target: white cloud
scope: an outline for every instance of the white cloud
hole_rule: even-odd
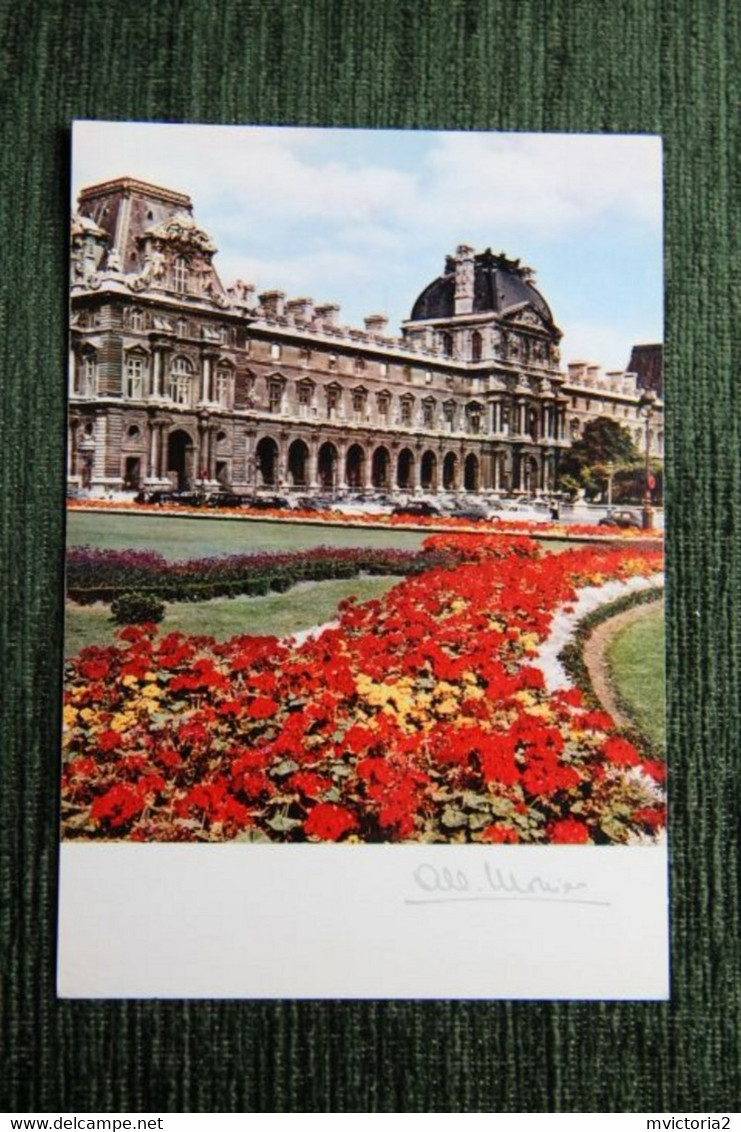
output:
[[[601,217],[620,215],[656,224],[661,223],[661,146],[658,138],[633,136],[589,135],[443,134],[428,159],[431,182],[424,196],[429,214],[449,215],[451,207],[473,226],[494,228],[504,223],[553,234],[594,222]]]

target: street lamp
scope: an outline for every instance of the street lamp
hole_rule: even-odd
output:
[[[645,417],[645,465],[644,482],[645,480],[642,516],[642,526],[645,531],[653,528],[653,514],[651,492],[653,479],[650,467],[650,441],[651,437],[650,426],[656,401],[656,396],[654,392],[646,389],[641,396],[638,407]]]
[[[612,461],[608,461],[605,466],[605,469],[607,477],[607,515],[610,516],[612,512],[612,487],[613,477],[617,466]]]

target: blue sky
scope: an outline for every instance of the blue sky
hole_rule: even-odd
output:
[[[644,136],[468,133],[203,126],[142,123],[77,122],[73,134],[73,189],[127,174],[190,194],[196,218],[220,248],[215,262],[224,283],[241,276],[263,290],[279,288],[289,295],[341,303],[341,323],[361,327],[364,314],[385,312],[395,333],[421,290],[443,270],[445,257],[460,243],[501,251],[530,265],[563,333],[563,359],[595,361],[606,370],[625,368],[633,344],[663,340],[661,139]]]

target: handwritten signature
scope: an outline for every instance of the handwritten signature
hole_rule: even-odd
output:
[[[465,870],[458,868],[439,867],[428,863],[421,863],[412,874],[416,889],[421,895],[407,897],[404,902],[411,905],[492,901],[542,902],[610,906],[611,901],[589,898],[586,894],[574,895],[589,888],[587,882],[564,879],[547,879],[537,874],[526,875],[484,862],[482,868]]]

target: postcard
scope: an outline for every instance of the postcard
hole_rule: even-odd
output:
[[[58,994],[70,998],[269,998],[662,999],[669,995],[663,599],[662,171],[660,138],[646,136],[517,134],[243,127],[80,121],[73,126],[64,725],[62,741]]]

